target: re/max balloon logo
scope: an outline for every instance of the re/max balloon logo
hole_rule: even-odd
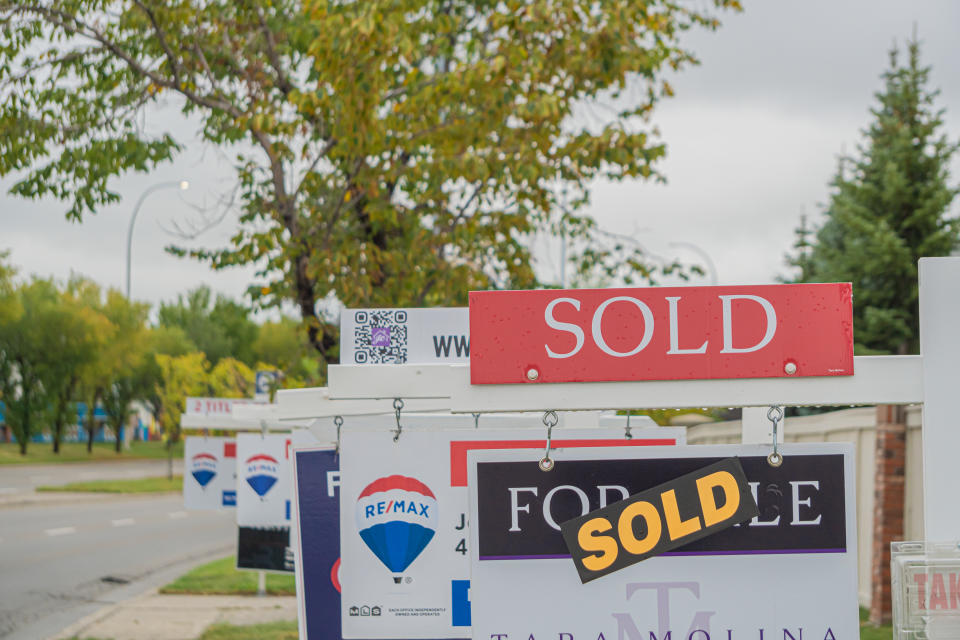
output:
[[[362,491],[357,501],[356,518],[359,534],[376,557],[393,573],[400,573],[407,569],[434,537],[438,522],[437,502],[433,492],[424,484],[415,478],[397,475],[376,479]]]
[[[190,473],[199,485],[204,488],[210,483],[217,474],[217,458],[213,455],[209,453],[200,453],[195,455],[191,458],[190,469]]]
[[[276,483],[278,479],[279,469],[279,464],[276,459],[271,456],[264,454],[258,454],[248,458],[246,462],[245,479],[249,486],[262,498],[267,494]]]

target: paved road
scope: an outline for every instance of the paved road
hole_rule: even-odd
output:
[[[169,463],[165,460],[133,460],[118,462],[114,461],[62,463],[46,465],[30,465],[8,464],[0,465],[0,496],[31,492],[38,485],[57,485],[79,481],[166,476]],[[174,473],[182,473],[183,461],[181,457],[174,459]]]
[[[166,581],[191,564],[227,553],[235,546],[235,517],[233,511],[211,512],[188,512],[183,510],[181,496],[165,494],[160,496],[122,497],[105,501],[85,502],[79,497],[77,503],[0,508],[0,638],[11,640],[36,640],[47,637],[136,587],[141,591],[160,581]],[[60,482],[60,464],[48,482]]]

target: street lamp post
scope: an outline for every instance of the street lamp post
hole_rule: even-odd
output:
[[[149,194],[161,189],[177,187],[183,190],[189,189],[189,181],[172,181],[157,183],[147,188],[140,196],[134,208],[129,225],[128,232],[126,254],[126,297],[130,300],[131,292],[131,257],[133,233],[135,223],[140,209],[144,201]]]
[[[710,274],[711,284],[715,286],[718,284],[718,276],[716,268],[709,254],[698,245],[688,242],[671,242],[668,246],[675,247],[686,247],[698,254],[707,264]]]

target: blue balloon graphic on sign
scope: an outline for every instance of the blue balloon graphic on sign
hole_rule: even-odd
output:
[[[257,454],[249,458],[246,462],[246,469],[245,478],[250,487],[262,498],[266,495],[278,480],[279,465],[276,459],[271,456],[264,454]]]
[[[392,573],[400,573],[407,569],[434,537],[437,526],[437,501],[431,490],[418,479],[397,475],[376,479],[361,492],[357,502],[356,517],[359,534],[369,548]]]
[[[214,455],[207,453],[200,453],[192,457],[191,462],[191,474],[200,486],[205,488],[216,475],[217,467],[217,459]]]

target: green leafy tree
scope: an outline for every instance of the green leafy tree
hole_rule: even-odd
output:
[[[254,371],[241,361],[231,358],[225,358],[212,367],[208,375],[206,395],[217,397],[238,398],[249,398],[254,395],[255,377]]]
[[[111,374],[114,366],[107,347],[113,344],[118,329],[106,316],[102,289],[95,281],[75,275],[67,284],[67,292],[89,309],[98,313],[107,320],[100,329],[99,336],[105,348],[98,349],[95,357],[86,363],[81,372],[78,393],[86,407],[84,427],[87,435],[87,452],[92,453],[94,439],[97,431],[96,408],[100,406],[103,395],[109,385]]]
[[[196,349],[204,352],[210,362],[214,365],[223,358],[230,357],[236,358],[249,365],[255,362],[253,347],[259,328],[249,317],[249,309],[222,295],[217,295],[215,299],[209,287],[201,286],[187,293],[186,297],[180,296],[176,303],[161,304],[158,316],[159,326],[170,329],[179,328]]]
[[[46,336],[47,344],[52,356],[44,363],[42,376],[50,415],[50,427],[54,454],[59,452],[64,430],[67,424],[76,418],[76,406],[80,385],[87,367],[100,357],[100,351],[106,347],[105,336],[111,333],[110,321],[94,309],[87,306],[68,291],[59,292],[59,305],[50,311],[53,330]]]
[[[305,386],[309,381],[320,385],[320,380],[316,378],[315,360],[310,357],[312,350],[297,322],[287,317],[275,322],[266,322],[260,325],[256,341],[253,346],[254,355],[258,363],[256,369],[276,370],[281,373],[280,385],[286,388],[292,386]]]
[[[163,382],[163,373],[156,357],[158,355],[177,357],[196,351],[196,347],[187,337],[185,332],[178,327],[160,327],[148,327],[143,344],[148,355],[145,359],[140,374],[142,378],[141,398],[147,405],[157,424],[162,425],[164,419],[162,386]]]
[[[106,374],[103,380],[101,401],[107,418],[107,426],[114,432],[116,452],[120,454],[122,447],[122,430],[129,420],[132,402],[144,396],[153,379],[148,360],[152,355],[147,352],[147,330],[146,323],[149,305],[133,302],[114,289],[108,292],[103,312],[115,329],[111,342],[102,352],[102,357],[107,361]]]
[[[736,0],[679,3],[672,0],[368,0],[360,3],[323,0],[0,0],[0,176],[18,173],[11,192],[29,198],[52,196],[68,202],[67,216],[77,219],[119,199],[110,181],[129,171],[146,171],[174,157],[181,145],[167,133],[154,134],[137,123],[144,108],[172,95],[209,144],[235,148],[242,225],[226,248],[191,252],[216,268],[256,263],[263,281],[249,290],[256,304],[270,306],[292,300],[304,320],[310,341],[325,358],[336,352],[335,332],[316,313],[316,302],[332,294],[348,306],[464,304],[469,289],[534,286],[529,241],[535,232],[563,233],[568,239],[587,238],[596,230],[591,219],[578,213],[588,200],[591,181],[658,178],[656,165],[666,151],[649,119],[658,101],[673,92],[662,76],[696,61],[680,40],[691,27],[716,28],[718,11],[740,7]],[[600,252],[612,264],[644,264],[640,249],[626,247],[623,252]]]
[[[58,355],[50,340],[62,327],[62,316],[59,311],[59,293],[51,280],[34,279],[19,286],[0,302],[6,309],[6,320],[0,324],[0,390],[5,406],[5,419],[17,439],[21,454],[26,454],[30,439],[40,431],[42,419],[47,416],[51,400],[48,376]]]
[[[160,409],[160,421],[168,451],[168,477],[172,477],[172,459],[173,445],[181,439],[181,417],[186,405],[186,397],[206,395],[208,387],[208,378],[209,363],[202,352],[193,352],[184,355],[174,356],[163,354],[155,354],[155,360],[159,368],[160,376],[156,384],[157,403]]]
[[[16,274],[15,269],[7,264],[8,252],[0,252],[0,402],[5,402],[5,412],[10,413],[10,397],[16,393],[14,355],[9,344],[12,338],[14,325],[18,323],[23,311],[13,279]],[[5,418],[5,427],[10,428],[9,418]]]
[[[856,157],[842,159],[833,182],[833,189],[825,220],[810,248],[800,247],[790,261],[801,269],[802,281],[849,281],[853,283],[855,340],[859,353],[910,353],[918,350],[919,331],[917,265],[919,257],[950,255],[960,242],[960,220],[950,214],[950,206],[960,189],[949,181],[949,164],[959,145],[949,140],[943,130],[943,111],[933,105],[939,92],[928,88],[930,68],[921,65],[919,43],[914,39],[908,43],[906,61],[902,64],[896,47],[890,54],[890,68],[883,74],[884,89],[876,95],[878,105],[871,110],[873,118]]]

